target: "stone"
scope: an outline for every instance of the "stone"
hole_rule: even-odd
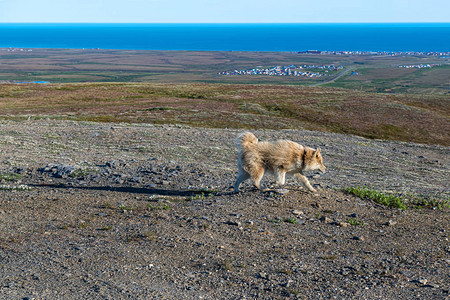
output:
[[[292,213],[297,216],[304,215],[304,212],[299,210],[293,210]]]
[[[76,167],[74,166],[63,164],[56,166],[56,172],[54,173],[54,177],[61,178],[66,178],[76,170]]]
[[[228,220],[230,221],[225,222],[225,224],[235,226],[241,226],[241,223],[236,221]]]
[[[384,224],[388,226],[393,226],[397,224],[397,222],[392,220],[390,220],[386,223]]]
[[[289,279],[284,285],[286,288],[290,287],[294,281]]]
[[[319,220],[325,223],[330,223],[333,221],[331,219],[325,216],[322,216]]]
[[[284,195],[288,194],[290,191],[287,189],[277,189],[273,190],[273,191],[279,194]]]
[[[419,283],[425,285],[429,282],[427,281],[429,280],[422,278],[418,280]]]
[[[349,224],[345,222],[334,222],[333,224],[340,227],[347,227]]]

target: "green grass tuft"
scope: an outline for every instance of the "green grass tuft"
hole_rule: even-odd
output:
[[[450,208],[450,198],[444,195],[438,196],[425,197],[413,194],[401,195],[386,194],[382,193],[370,188],[364,187],[350,187],[342,190],[348,194],[354,195],[363,199],[369,199],[375,201],[375,202],[389,207],[398,208],[403,210],[408,208],[423,209],[421,208],[439,209]]]
[[[153,211],[154,210],[170,210],[170,206],[167,203],[163,205],[164,204],[160,203],[157,205],[153,205],[149,204],[147,205],[149,209]]]
[[[283,218],[283,221],[287,223],[294,224],[298,224],[298,220],[295,218]]]
[[[363,223],[356,218],[351,218],[347,220],[347,223],[353,226],[360,226],[364,225]]]
[[[14,181],[18,180],[22,178],[22,175],[14,173],[5,173],[1,172],[0,175],[0,181]]]
[[[348,194],[354,195],[363,199],[369,199],[375,201],[375,202],[389,207],[398,208],[403,210],[407,208],[405,200],[398,196],[392,195],[388,195],[366,187],[351,187],[343,190]]]

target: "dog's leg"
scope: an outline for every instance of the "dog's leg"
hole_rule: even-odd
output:
[[[239,170],[239,172],[237,178],[235,182],[234,187],[235,192],[239,192],[239,187],[242,182],[250,178],[250,175],[246,172],[243,170]]]
[[[276,184],[280,185],[284,185],[285,183],[285,178],[286,172],[282,171],[284,170],[278,169],[275,172],[275,174]]]
[[[264,174],[264,168],[262,167],[258,168],[256,168],[252,170],[250,175],[253,181],[255,186],[257,189],[261,189],[260,186],[260,182]]]
[[[312,192],[317,192],[311,185],[308,180],[307,177],[299,173],[295,173],[294,176],[300,179],[300,180],[307,189]]]

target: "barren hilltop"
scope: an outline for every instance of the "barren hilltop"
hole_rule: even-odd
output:
[[[1,173],[0,206],[1,234],[0,243],[1,293],[5,299],[95,298],[116,299],[208,299],[345,298],[388,299],[447,298],[449,293],[448,209],[443,201],[448,198],[449,151],[447,147],[393,141],[371,140],[355,136],[302,130],[255,130],[255,134],[262,140],[288,138],[309,146],[323,149],[324,161],[328,169],[324,177],[309,173],[311,183],[319,190],[318,195],[309,194],[291,179],[286,186],[263,192],[254,190],[248,182],[239,194],[233,193],[231,187],[236,175],[236,152],[233,141],[239,130],[194,128],[185,126],[87,122],[83,121],[47,120],[4,121],[0,123],[0,167]],[[399,209],[344,193],[341,189],[363,185],[384,193],[400,193],[407,203],[419,195],[429,201],[418,208]],[[268,176],[263,181],[267,188],[271,183]]]

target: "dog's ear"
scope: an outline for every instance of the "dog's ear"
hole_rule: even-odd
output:
[[[315,150],[315,154],[317,157],[320,153],[321,149],[319,148],[317,148],[316,152]]]

